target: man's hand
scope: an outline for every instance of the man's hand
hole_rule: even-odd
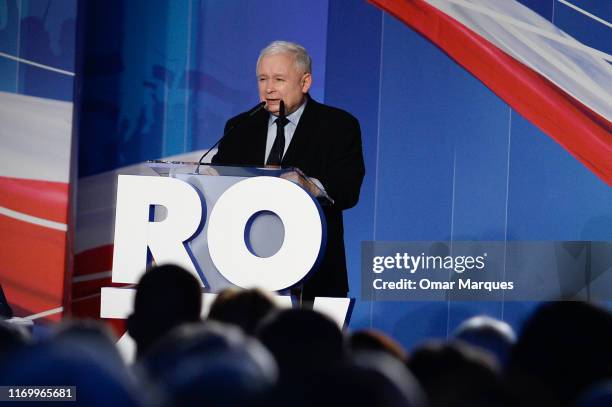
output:
[[[214,168],[208,165],[202,165],[199,170],[199,174],[204,175],[215,176],[219,176],[219,172]]]
[[[295,171],[288,171],[290,172],[283,173],[280,177],[288,180],[299,185],[308,191],[312,196],[317,197],[322,195],[321,191],[308,177],[304,177]]]

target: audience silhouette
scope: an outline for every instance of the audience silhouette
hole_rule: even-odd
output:
[[[494,355],[500,365],[505,366],[511,349],[516,340],[516,336],[510,325],[502,321],[486,316],[475,316],[464,321],[454,332],[454,337],[471,345],[489,352]]]
[[[344,361],[345,357],[343,334],[338,326],[329,318],[315,311],[302,309],[287,309],[279,312],[263,321],[256,334],[259,339],[270,351],[274,356],[278,364],[280,375],[280,380],[300,380],[303,376],[307,376],[336,365]]]
[[[165,265],[148,270],[140,280],[127,326],[137,345],[137,362],[131,366],[126,365],[115,344],[116,338],[106,325],[98,321],[68,320],[56,326],[52,334],[44,338],[31,338],[28,332],[6,320],[0,320],[0,385],[76,386],[77,402],[84,405],[159,406],[333,406],[342,405],[462,407],[499,406],[562,406],[595,407],[612,405],[612,315],[604,309],[584,302],[558,302],[541,305],[525,322],[517,338],[508,324],[489,317],[478,316],[462,322],[448,341],[429,340],[408,352],[390,336],[375,330],[344,332],[329,318],[313,310],[277,308],[271,295],[258,289],[244,290],[231,289],[220,293],[212,305],[207,319],[201,320],[202,304],[201,287],[196,277],[178,266]]]
[[[268,294],[262,290],[258,289],[239,290],[233,288],[224,290],[220,293],[212,304],[209,311],[208,318],[214,320],[235,325],[241,328],[246,334],[253,335],[257,327],[264,318],[277,309],[274,299]]]
[[[549,405],[572,405],[581,393],[587,390],[589,386],[612,377],[612,316],[608,311],[587,303],[576,301],[550,303],[541,306],[525,323],[516,344],[510,354],[507,372],[510,385],[516,391],[519,403],[532,402],[545,403]]]
[[[145,272],[139,282],[135,296],[133,313],[128,317],[127,328],[130,335],[135,341],[137,346],[137,358],[141,358],[153,344],[175,327],[186,322],[194,322],[200,320],[202,305],[202,296],[200,282],[190,273],[177,265],[162,265]]]
[[[406,361],[407,354],[404,348],[392,338],[382,332],[370,329],[357,331],[350,335],[348,341],[348,348],[352,353],[374,351],[383,352],[394,357],[403,363]]]
[[[238,328],[208,320],[206,323],[193,323],[180,325],[152,347],[139,366],[140,372],[146,381],[161,392],[160,399],[162,405],[186,405],[241,406],[254,401],[261,397],[277,382],[277,368],[273,356],[256,339],[247,336]]]
[[[447,343],[431,341],[414,350],[408,361],[408,367],[414,374],[423,387],[429,399],[430,406],[434,407],[443,406],[502,406],[506,404],[499,368],[491,355],[465,344],[457,343]]]

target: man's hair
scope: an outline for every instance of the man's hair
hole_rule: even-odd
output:
[[[134,309],[127,322],[128,332],[134,339],[137,345],[137,354],[139,358],[158,340],[177,326],[186,322],[194,322],[199,320],[202,307],[201,285],[193,274],[179,266],[168,264],[167,265],[157,266],[144,273],[138,284],[134,300]]]
[[[257,66],[259,66],[260,61],[265,56],[277,54],[289,54],[294,56],[296,69],[300,72],[305,73],[312,73],[312,63],[311,58],[304,47],[296,43],[284,41],[274,41],[261,51],[257,61]]]
[[[272,312],[276,310],[276,305],[273,298],[268,293],[256,288],[244,290],[239,290],[232,288],[221,291],[212,304],[207,318],[214,320],[235,325],[243,329],[246,334],[252,335],[260,322]]]

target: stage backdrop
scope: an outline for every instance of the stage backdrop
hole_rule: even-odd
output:
[[[70,176],[75,48],[76,0],[0,0],[0,241],[0,282],[16,316],[32,319],[41,318],[59,320],[65,303],[69,303],[70,287],[65,271],[70,268],[70,257],[66,257],[67,247],[69,187]]]
[[[453,53],[468,43],[453,48],[406,20],[392,6],[405,3],[427,8],[450,1],[375,2],[394,14],[366,2],[316,1],[267,1],[263,3],[248,1],[112,1],[85,4],[78,14],[84,22],[83,92],[80,99],[78,212],[74,296],[76,313],[95,313],[99,308],[99,287],[110,285],[115,187],[117,173],[148,173],[141,163],[148,159],[165,158],[194,159],[220,136],[226,119],[257,104],[255,63],[259,50],[276,38],[297,41],[307,48],[314,58],[314,98],[352,112],[361,122],[367,171],[359,205],[345,213],[347,255],[352,296],[358,298],[351,320],[351,328],[372,327],[388,332],[408,346],[427,337],[446,337],[465,318],[482,312],[518,325],[535,304],[526,302],[377,302],[360,300],[360,243],[369,240],[419,241],[423,240],[574,241],[612,240],[612,195],[606,174],[606,162],[590,165],[585,159],[538,122],[521,106],[510,106],[521,93],[497,88]],[[609,24],[612,14],[602,1],[576,1],[588,15],[558,1],[509,2],[509,13],[517,10],[546,32],[551,23],[592,49],[603,60],[612,53]],[[610,71],[599,86],[610,89]],[[603,140],[603,152],[610,148],[609,132]],[[603,116],[602,126],[609,131],[610,121]],[[513,16],[500,13],[503,21]]]

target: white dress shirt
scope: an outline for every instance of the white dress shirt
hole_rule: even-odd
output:
[[[290,144],[298,124],[307,102],[306,100],[296,111],[287,116],[288,122],[285,126],[284,130],[285,140],[283,155],[283,158]],[[277,131],[277,125],[275,122],[278,116],[270,114],[269,117],[267,137],[266,143],[265,158],[264,162],[267,162],[270,153],[276,137]]]
[[[287,116],[288,122],[285,126],[284,131],[285,141],[283,154],[283,158],[291,142],[297,126],[307,103],[306,99],[303,104],[294,112]],[[267,162],[270,153],[276,137],[277,131],[277,125],[275,122],[278,117],[270,113],[268,124],[267,138],[266,143],[265,158],[264,162]],[[317,178],[308,177],[314,184],[324,192],[325,192],[325,188]]]

